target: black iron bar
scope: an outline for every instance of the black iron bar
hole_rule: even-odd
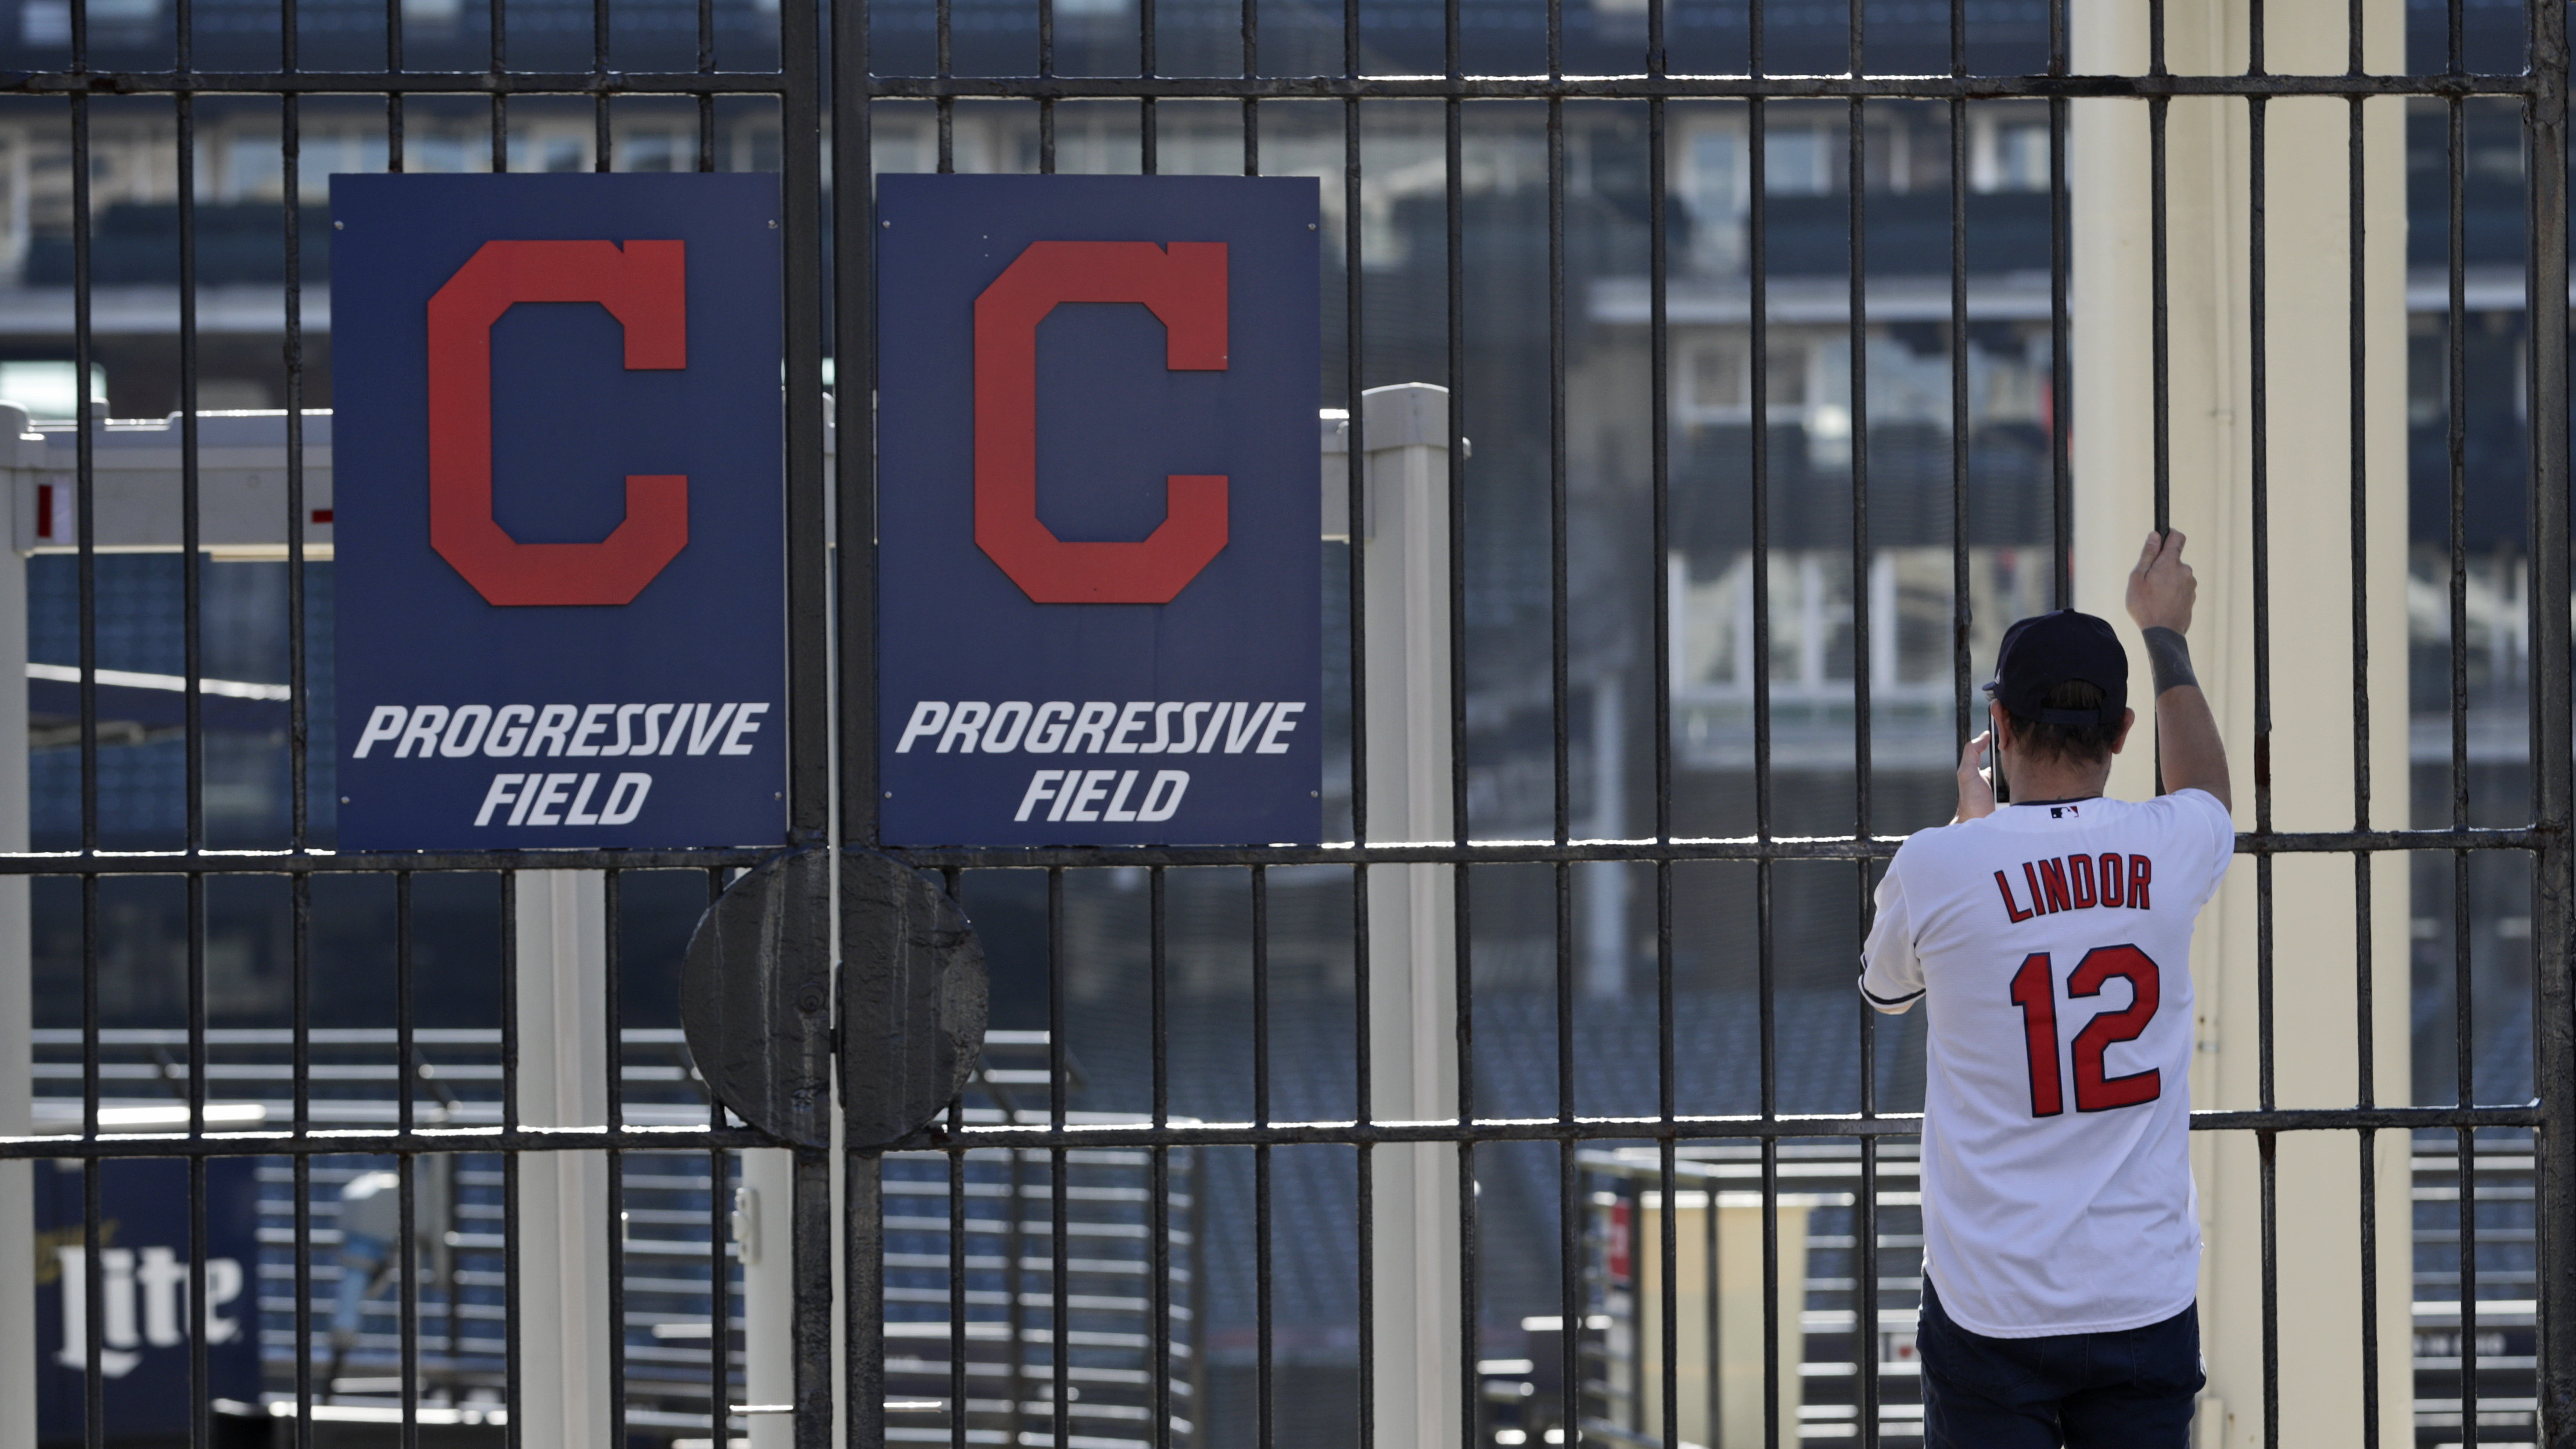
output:
[[[1852,459],[1850,553],[1853,639],[1855,840],[1867,840],[1873,828],[1871,545],[1869,502],[1869,373],[1867,315],[1867,143],[1865,101],[1850,100],[1847,123],[1849,374]],[[1858,1436],[1865,1449],[1874,1449],[1880,1437],[1879,1400],[1877,1221],[1878,1141],[1866,1136],[1859,1141],[1859,1179],[1853,1202],[1854,1328],[1850,1346],[1857,1373]],[[1877,1109],[1877,1013],[1856,999],[1849,1003],[1858,1025],[1861,1116],[1874,1116]],[[1854,862],[1855,916],[1861,939],[1866,939],[1872,912],[1872,863]],[[1852,71],[1862,69],[1865,9],[1862,0],[1852,0],[1849,23]]]
[[[966,1449],[970,1441],[968,1339],[968,1231],[966,1210],[968,1189],[967,1157],[963,1147],[954,1147],[946,1154],[948,1225],[949,1400],[948,1411],[951,1449]],[[963,1097],[951,1100],[948,1111],[952,1134],[965,1123]]]
[[[610,92],[606,82],[610,69],[610,0],[591,0],[592,40],[592,73],[597,79],[592,89],[594,134],[594,170],[605,174],[613,170],[613,137]]]
[[[526,1449],[524,1422],[525,1347],[522,1320],[520,1210],[521,1156],[505,1150],[502,1154],[504,1372],[504,1449]],[[504,1133],[520,1129],[519,1092],[518,872],[499,875],[499,932],[500,986],[498,1007],[501,1025],[501,1122]],[[300,1134],[298,1141],[312,1141],[313,1133]]]
[[[2133,99],[2180,96],[2530,97],[2536,82],[2523,74],[2194,76],[2180,75],[1869,76],[1772,74],[1742,75],[1670,73],[1661,75],[1431,75],[1179,76],[1155,78],[1152,91],[1158,99],[1434,99],[1495,100],[1699,98]],[[0,80],[0,95],[313,94],[373,93],[589,96],[739,94],[786,96],[796,91],[791,72],[631,71],[602,76],[589,71],[341,71],[259,72],[91,71],[17,71]],[[983,99],[1036,100],[1139,99],[1135,78],[1060,76],[1043,69],[1033,76],[874,76],[866,92],[879,100]]]
[[[419,1405],[417,1157],[406,1150],[398,1155],[398,1231],[391,1251],[399,1256],[400,1423],[398,1433],[402,1449],[419,1449]],[[408,872],[395,875],[396,1126],[399,1138],[411,1139],[417,1127],[417,1083],[420,1065],[416,1044],[414,925],[414,879]]]
[[[936,0],[934,18],[937,74],[944,79],[953,75],[953,0]],[[937,170],[941,175],[954,173],[954,97],[943,97],[937,103]]]
[[[1668,1125],[1658,1116],[1599,1116],[1407,1121],[1331,1120],[1173,1125],[1157,1131],[1146,1125],[968,1126],[961,1136],[975,1149],[1011,1146],[1037,1149],[1259,1146],[1584,1140],[1737,1140],[1753,1138],[1910,1137],[1921,1132],[1920,1114],[1881,1113],[1867,1119],[1856,1113],[1775,1113],[1768,1115],[1682,1115]],[[714,1134],[701,1128],[522,1128],[421,1128],[408,1135],[378,1131],[228,1132],[195,1138],[179,1134],[120,1133],[83,1146],[79,1155],[105,1158],[432,1152],[682,1151],[776,1146],[776,1140],[749,1128]],[[2195,1111],[2190,1124],[2195,1131],[2309,1131],[2495,1129],[2538,1127],[2543,1109],[2535,1104]],[[64,1156],[61,1137],[0,1137],[0,1160]],[[935,1125],[890,1145],[887,1150],[945,1151],[949,1137]]]
[[[787,699],[789,763],[787,813],[788,840],[797,845],[824,844],[831,817],[831,656],[826,622],[833,584],[822,546],[827,524],[821,360],[824,346],[823,162],[820,90],[823,66],[816,5],[799,0],[781,6],[780,56],[787,88],[781,99],[781,245],[784,256],[786,504],[789,644]],[[840,416],[842,459],[867,450],[869,434],[845,413]],[[861,235],[836,231],[841,248],[865,249],[865,186],[857,188]],[[873,752],[855,751],[840,763],[851,775],[869,777]],[[846,187],[834,194],[836,224],[846,223],[853,198]],[[854,501],[841,498],[837,526],[847,530]],[[871,615],[843,615],[847,628],[868,630]],[[836,107],[834,125],[864,124],[865,116],[846,116]],[[721,857],[687,863],[713,866],[754,863]],[[845,778],[844,791],[855,793],[861,786]],[[834,272],[833,280],[846,284],[847,272]],[[836,35],[845,17],[836,10]]]
[[[2347,107],[2348,417],[2353,724],[2353,791],[2355,828],[2368,829],[2372,813],[2371,716],[2369,705],[2368,552],[2369,457],[2368,452],[2368,250],[2365,106],[2356,98]],[[2380,1365],[2376,1132],[2366,1129],[2357,1134],[2358,1153],[2362,1426],[2364,1449],[2379,1449],[2381,1388]],[[2368,1108],[2377,1101],[2372,860],[2367,853],[2354,853],[2357,1104]],[[2365,15],[2361,0],[2347,4],[2348,74],[2364,70]]]
[[[886,1443],[886,1374],[883,1347],[886,1295],[883,1156],[875,1150],[844,1150],[840,1154],[843,1170],[843,1272],[847,1287],[843,1329],[847,1356],[845,1400],[837,1405],[848,1449],[877,1449]],[[821,1261],[822,1284],[829,1289],[829,1257]],[[828,1422],[815,1425],[819,1437]]]
[[[1158,1145],[1149,1150],[1148,1260],[1153,1341],[1151,1400],[1154,1415],[1152,1443],[1159,1449],[1171,1449],[1173,1420],[1172,1391],[1171,1214],[1170,1147]],[[1163,867],[1149,870],[1149,993],[1151,1072],[1151,1122],[1158,1131],[1170,1125],[1170,1099],[1167,878]]]
[[[613,1148],[605,1154],[605,1221],[598,1226],[606,1235],[607,1312],[605,1324],[608,1376],[608,1417],[611,1445],[627,1441],[626,1262],[625,1158]],[[622,872],[613,869],[601,873],[602,913],[602,1021],[598,1024],[604,1064],[604,1125],[613,1132],[625,1123],[621,920]]]
[[[198,683],[202,669],[202,568],[196,402],[197,390],[195,156],[197,142],[193,96],[174,97],[177,184],[182,668],[184,830],[189,848],[204,847],[204,740]],[[204,879],[192,878],[186,889],[185,941],[188,1132],[203,1134],[207,1103],[206,895]],[[206,1303],[208,1188],[206,1160],[192,1157],[187,1168],[186,1209],[189,1236],[187,1302],[200,1318]],[[189,1437],[196,1449],[211,1445],[213,1431],[207,1334],[200,1329],[186,1334]],[[183,74],[192,69],[193,0],[178,0],[174,10],[177,68]]]
[[[1349,555],[1348,573],[1350,676],[1353,683],[1350,734],[1352,820],[1355,840],[1370,842],[1369,740],[1367,618],[1366,438],[1364,352],[1363,162],[1360,102],[1355,94],[1343,104],[1343,355]],[[1357,1443],[1360,1449],[1374,1449],[1377,1433],[1375,1156],[1369,1144],[1361,1143],[1355,1154],[1357,1324]],[[1369,870],[1364,862],[1352,871],[1355,1114],[1363,1124],[1373,1117],[1372,953],[1370,949]],[[1346,80],[1361,76],[1360,0],[1344,0],[1341,17],[1342,63]]]
[[[697,169],[702,172],[717,171],[716,143],[717,131],[714,93],[702,89],[696,96],[699,128],[699,153]],[[697,73],[701,78],[713,75],[716,71],[714,0],[697,0]]]
[[[1258,0],[1240,0],[1240,37],[1242,52],[1242,77],[1248,81],[1260,75]],[[1260,125],[1257,99],[1247,97],[1242,101],[1244,150],[1243,171],[1246,176],[1260,175]]]
[[[2466,491],[2465,126],[2464,104],[2455,99],[2447,108],[2448,306],[2446,350],[2449,409],[2446,430],[2450,515],[2449,634],[2452,818],[2456,824],[2467,821],[2469,781],[2466,738],[2467,676],[2465,501]],[[2459,1259],[2460,1379],[2464,1444],[2476,1444],[2479,1367],[2476,1345],[2474,1133],[2464,1130],[2454,1135],[2459,1183],[2456,1251]],[[2453,1012],[2456,1101],[2464,1106],[2476,1102],[2473,1065],[2474,989],[2470,904],[2470,857],[2453,853]],[[2460,4],[2453,0],[2450,19],[2452,69],[2460,63]]]
[[[1273,1292],[1272,1147],[1266,1143],[1254,1147],[1254,1244],[1256,1299],[1256,1449],[1276,1449],[1274,1296]],[[1268,1126],[1270,1116],[1270,1019],[1268,875],[1265,867],[1255,865],[1249,871],[1252,916],[1253,1120],[1256,1126]]]
[[[1467,702],[1467,450],[1465,409],[1467,397],[1464,106],[1453,99],[1443,104],[1443,161],[1446,416],[1445,618],[1448,647],[1448,711],[1450,840],[1463,845],[1471,836]],[[1457,1312],[1462,1347],[1457,1370],[1461,1443],[1480,1442],[1483,1413],[1481,1375],[1481,1223],[1477,1187],[1478,1160],[1474,1143],[1459,1143],[1455,1163],[1458,1199],[1460,1296]],[[1462,862],[1450,871],[1456,1110],[1461,1120],[1472,1120],[1476,1110],[1474,1020],[1473,869]],[[1463,75],[1461,0],[1443,0],[1444,75]],[[1649,180],[1659,198],[1660,177]]]
[[[1672,838],[1671,600],[1671,466],[1667,103],[1659,97],[1648,99],[1649,266],[1650,278],[1649,378],[1651,665],[1655,837]],[[1658,1215],[1657,1270],[1660,1394],[1656,1408],[1664,1449],[1680,1449],[1678,1216],[1675,1143],[1658,1142]],[[1674,1121],[1677,1109],[1673,879],[1669,862],[1655,865],[1655,955],[1658,1110],[1663,1121]],[[1666,63],[1666,0],[1648,0],[1648,73],[1661,74]],[[1472,1121],[1472,1109],[1462,1100],[1460,1118]]]
[[[1114,866],[1243,866],[1247,865],[1461,863],[1491,865],[1603,860],[1638,862],[1883,859],[1893,856],[1905,837],[1877,836],[1863,842],[1846,835],[1652,839],[1617,842],[1577,841],[1380,842],[1299,847],[906,848],[888,851],[920,869],[1054,869]],[[502,871],[526,866],[526,857],[510,851],[358,855],[290,852],[17,852],[0,856],[0,875],[295,875]],[[2543,843],[2543,832],[2530,826],[2411,830],[2239,832],[2235,851],[2246,855],[2424,851],[2530,851]],[[545,853],[548,869],[749,868],[778,851],[570,851]]]
[[[2570,988],[2571,895],[2576,893],[2576,855],[2566,836],[2576,809],[2576,758],[2571,758],[2570,623],[2562,606],[2570,591],[2568,304],[2568,48],[2566,15],[2556,6],[2534,5],[2529,12],[2529,63],[2536,87],[2522,115],[2529,140],[2529,412],[2531,431],[2530,726],[2533,818],[2547,836],[2533,863],[2534,1082],[2548,1123],[2536,1142],[2538,1248],[2536,1406],[2543,1433],[2562,1446],[2576,1430],[2576,1277],[2566,1270],[2570,1225],[2576,1216],[2576,1023]],[[2463,1395],[2463,1424],[2476,1408]],[[2473,1350],[2463,1319],[2463,1356]]]
[[[1954,747],[1962,752],[1979,729],[1972,692],[1971,468],[1974,421],[1971,412],[1966,229],[1969,109],[1965,99],[1952,99],[1947,106],[1949,191],[1948,206],[1950,306],[1948,336],[1951,422],[1950,497],[1952,562],[1951,655],[1955,721]],[[1953,70],[1963,67],[1964,0],[1952,0]]]
[[[1567,337],[1565,318],[1565,211],[1566,165],[1563,101],[1552,97],[1547,104],[1547,287],[1549,367],[1549,560],[1551,772],[1554,840],[1571,839],[1571,784],[1569,731]],[[1583,1218],[1586,1211],[1575,1144],[1561,1140],[1558,1153],[1561,1413],[1567,1443],[1579,1442],[1584,1421],[1585,1387],[1581,1370],[1586,1308]],[[1576,1115],[1572,865],[1559,861],[1552,870],[1557,1106],[1561,1121]],[[1550,74],[1562,69],[1561,0],[1547,0]],[[1610,740],[1595,739],[1595,751],[1611,749]]]
[[[1050,1255],[1049,1260],[1050,1311],[1049,1410],[1056,1449],[1069,1449],[1071,1372],[1070,1353],[1069,1161],[1066,1149],[1058,1145],[1049,1154]],[[1049,1108],[1047,1137],[1068,1135],[1068,992],[1071,964],[1065,942],[1064,874],[1058,869],[1049,871],[1047,910],[1049,981]]]
[[[2069,100],[2059,95],[2048,100],[2050,207],[2050,377],[2047,419],[2051,487],[2052,607],[2069,608],[2074,606],[2073,468],[2071,447],[2074,385],[2071,291],[2073,228],[2067,170],[2070,117]],[[2063,0],[2051,0],[2055,70],[2064,67]]]
[[[2251,551],[2254,794],[2257,830],[2268,831],[2274,821],[2271,764],[2271,636],[2268,388],[2267,103],[2260,97],[2248,101],[2249,197],[2248,321],[2250,405],[2249,527]],[[2277,1138],[2266,1132],[2257,1137],[2260,1209],[2260,1303],[2264,1445],[2276,1449],[2280,1435]],[[2256,859],[2256,1039],[2259,1105],[2269,1111],[2277,1101],[2274,979],[2276,962],[2273,859],[2265,855]],[[2261,73],[2264,10],[2261,0],[2250,0],[2251,70]]]

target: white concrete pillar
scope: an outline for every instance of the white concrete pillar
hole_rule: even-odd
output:
[[[2370,827],[2408,824],[2403,101],[2371,101],[2365,114],[2365,407],[2368,677],[2353,677],[2348,102],[2326,97],[2269,101],[2266,157],[2270,662],[2277,737],[2270,764],[2276,829],[2331,830],[2355,826],[2353,701],[2372,700]],[[2171,500],[2202,586],[2191,643],[2230,752],[2239,829],[2254,826],[2253,596],[2249,109],[2242,99],[2186,98],[2171,102],[2168,136]],[[2069,170],[2074,188],[2076,603],[2124,623],[2124,580],[2153,521],[2150,170],[2144,102],[2076,101]],[[2349,1133],[2288,1133],[2278,1140],[2281,1444],[2344,1446],[2362,1441],[2358,1153]],[[2350,1106],[2358,1099],[2355,870],[2350,856],[2281,857],[2274,882],[2274,1056],[2279,1106]],[[2200,1301],[2209,1381],[2197,1446],[2262,1443],[2260,1165],[2251,1134],[2200,1134],[2193,1153],[2206,1251]],[[2243,857],[2201,919],[2192,964],[2199,1016],[2193,1106],[2250,1109],[2258,1102],[2256,864]],[[2380,1133],[2377,1143],[2379,1369],[2386,1441],[2411,1435],[2411,1266],[2406,1134]],[[2372,1033],[2377,1103],[2408,1101],[2408,881],[2402,859],[2378,858],[2367,933],[2376,976]],[[2177,74],[2239,74],[2247,62],[2246,6],[2227,0],[2171,0],[2167,60]],[[2348,34],[2342,0],[2273,0],[2266,40],[2267,67],[2278,73],[2342,73]],[[2116,0],[2076,0],[2073,39],[2079,72],[2146,71],[2145,10]],[[2402,12],[2395,0],[2365,0],[2365,57],[2374,74],[2402,69]],[[2149,729],[2115,771],[2113,792],[2141,798],[2154,788]],[[2145,714],[2147,667],[2132,636],[2132,700]]]
[[[31,1245],[34,1235],[31,1162],[0,1162],[0,1278],[0,1449],[35,1449],[36,1347]],[[0,547],[0,851],[19,852],[29,849],[25,559],[13,549]],[[0,1137],[32,1133],[29,883],[25,876],[0,877]],[[14,443],[25,419],[15,408],[0,407],[0,447]]]
[[[554,1449],[610,1449],[608,1335],[621,1329],[608,1323],[608,1235],[617,1230],[609,1206],[605,1154],[598,1151],[529,1154],[519,1159],[519,1210],[522,1440]],[[604,876],[594,871],[521,870],[515,874],[520,1119],[525,1126],[599,1126],[607,1121],[605,1014],[606,937]]]
[[[765,1149],[742,1152],[741,1188],[736,1201],[735,1236],[743,1267],[742,1303],[745,1327],[741,1364],[745,1382],[739,1403],[749,1406],[781,1406],[793,1402],[791,1235],[792,1228],[793,1158],[787,1150]],[[750,1449],[788,1449],[793,1441],[793,1417],[782,1412],[750,1415],[745,1420]],[[723,1449],[730,1431],[720,1419],[716,1428],[717,1449]],[[714,1331],[725,1331],[718,1320]]]
[[[1402,384],[1364,392],[1362,440],[1368,456],[1364,572],[1369,842],[1448,841],[1455,837],[1451,807],[1447,390],[1428,384]],[[1376,1442],[1388,1449],[1421,1449],[1460,1442],[1462,1334],[1456,1149],[1436,1143],[1377,1148],[1373,1155],[1374,1411]],[[1381,1121],[1447,1119],[1456,1117],[1454,885],[1452,866],[1374,866],[1368,874],[1372,1116]],[[1327,533],[1347,531],[1346,474],[1326,458]]]

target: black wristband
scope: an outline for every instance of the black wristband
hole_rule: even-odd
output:
[[[2167,690],[2181,686],[2197,686],[2198,682],[2192,666],[2186,641],[2179,632],[2163,627],[2149,627],[2142,631],[2152,671],[2155,693],[2159,696]]]

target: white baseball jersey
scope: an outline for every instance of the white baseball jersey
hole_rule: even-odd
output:
[[[1921,1162],[1926,1269],[1950,1318],[1974,1333],[2001,1338],[2131,1329],[2167,1319],[2194,1302],[2201,1243],[2187,1152],[2188,1076],[2195,1033],[2189,947],[2196,913],[2217,888],[2232,857],[2233,827],[2225,807],[2205,791],[2183,790],[2143,803],[2105,799],[2003,806],[1986,818],[1917,832],[1898,851],[1880,887],[1860,986],[1873,1005],[1890,1013],[1928,1002],[1927,1088]]]

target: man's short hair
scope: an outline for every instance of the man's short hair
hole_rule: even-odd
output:
[[[2008,711],[2017,750],[2029,759],[2096,765],[2108,759],[2122,729],[2118,721],[2089,724],[2052,724]],[[2042,707],[2050,710],[2099,711],[2105,702],[2102,689],[2084,680],[2066,680],[2049,688]]]

